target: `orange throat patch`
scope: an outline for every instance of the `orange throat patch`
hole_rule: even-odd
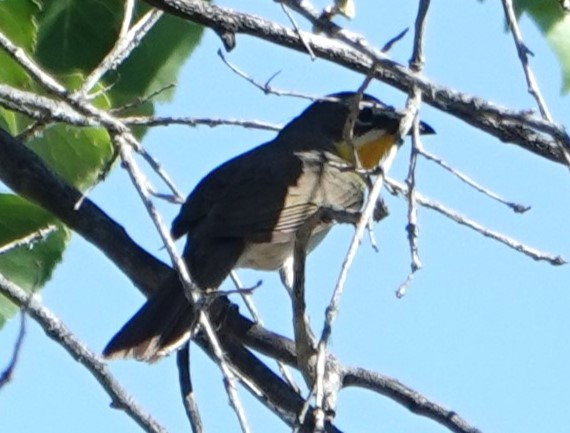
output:
[[[379,138],[362,144],[356,150],[362,167],[366,169],[371,169],[376,167],[388,154],[395,141],[395,135],[389,134],[385,134]]]

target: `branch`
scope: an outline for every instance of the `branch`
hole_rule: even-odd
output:
[[[534,97],[536,101],[542,116],[545,120],[552,121],[552,117],[543,98],[529,63],[528,55],[530,51],[523,41],[521,33],[519,29],[512,2],[511,0],[502,0],[503,7],[508,25],[511,30],[518,54],[526,79],[529,93]]]
[[[203,426],[199,410],[194,395],[190,370],[190,342],[187,342],[177,353],[177,366],[179,373],[179,377],[180,389],[184,407],[193,433],[203,433]]]
[[[104,362],[73,335],[55,315],[36,300],[32,298],[20,287],[10,281],[0,274],[0,292],[21,307],[25,307],[25,311],[40,325],[46,334],[60,345],[78,362],[87,368],[111,398],[113,402],[113,407],[123,410],[145,431],[149,433],[166,433],[165,429],[147,413],[135,403],[132,397],[128,395],[108,370]]]
[[[80,192],[66,184],[47,168],[41,159],[29,149],[0,128],[0,179],[16,192],[44,207],[98,248],[148,296],[161,286],[163,279],[173,276],[173,270],[138,246],[115,221],[103,212],[87,197],[80,209],[73,209]],[[290,339],[268,330],[239,314],[238,309],[223,298],[218,298],[211,306],[213,321],[219,329],[219,334],[225,353],[231,364],[250,380],[247,386],[261,402],[265,404],[290,426],[294,426],[305,403],[303,398],[242,345],[246,345],[263,354],[297,368],[295,343]],[[194,341],[204,349],[209,356],[214,356],[204,336],[198,335]],[[313,413],[310,409],[302,431],[309,431],[314,422]],[[330,432],[339,431],[327,421],[325,428]]]
[[[26,334],[26,316],[24,311],[25,305],[21,311],[20,328],[13,349],[11,358],[6,368],[1,372],[0,377],[0,390],[8,383],[12,380],[15,368],[18,362],[20,354],[23,344],[24,338]]]
[[[321,36],[303,33],[303,38],[311,47],[315,56],[335,63],[360,73],[367,74],[374,63],[375,69],[373,77],[407,93],[416,85],[424,96],[423,101],[464,121],[473,126],[486,132],[502,141],[513,143],[540,156],[562,164],[566,164],[560,145],[570,149],[570,138],[563,127],[532,115],[525,111],[510,110],[473,96],[455,91],[431,81],[422,75],[417,75],[411,70],[375,52],[373,57],[369,54],[364,54],[357,49]],[[150,4],[182,18],[198,23],[222,33],[226,32],[250,35],[287,48],[306,53],[306,48],[298,34],[292,30],[262,18],[220,7],[208,2],[193,0],[145,0]],[[297,2],[286,2],[290,8]]]
[[[243,433],[249,433],[249,428],[243,408],[234,385],[234,376],[224,357],[223,353],[210,319],[208,311],[202,307],[202,303],[204,292],[199,289],[192,279],[185,263],[180,256],[177,251],[169,231],[165,226],[154,204],[150,198],[151,194],[148,189],[149,183],[138,167],[132,156],[132,148],[128,145],[126,136],[118,134],[112,137],[119,151],[123,164],[127,171],[135,188],[141,199],[162,240],[179,277],[182,283],[184,293],[188,302],[195,306],[196,320],[194,325],[199,323],[209,339],[216,363],[222,372],[224,385],[231,405],[237,417]]]
[[[503,9],[516,46],[518,55],[527,81],[528,91],[535,99],[539,108],[541,114],[544,119],[551,122],[554,121],[552,117],[545,101],[540,91],[538,84],[530,66],[528,55],[530,51],[523,41],[521,32],[519,28],[512,2],[512,0],[502,0]],[[561,150],[566,160],[566,164],[570,166],[570,149],[561,145]]]
[[[18,112],[38,121],[60,122],[75,126],[103,126],[99,121],[78,112],[72,107],[61,101],[34,93],[21,90],[4,84],[0,84],[0,105],[12,111]],[[185,116],[131,116],[118,118],[125,126],[156,126],[185,125],[193,127],[203,125],[211,127],[224,126],[235,126],[272,131],[280,130],[281,126],[270,123],[254,120],[227,119],[217,118],[200,118]]]
[[[507,206],[516,213],[524,213],[530,210],[530,206],[517,203],[507,200],[490,190],[480,185],[476,182],[450,165],[440,158],[422,148],[419,150],[419,154],[425,158],[435,163],[452,174],[465,183],[477,191],[494,200]]]
[[[144,294],[149,295],[157,288],[171,271],[169,267],[136,245],[128,235],[124,228],[111,219],[96,205],[87,198],[77,210],[75,204],[83,197],[80,192],[66,183],[48,168],[40,157],[22,143],[0,128],[0,179],[10,188],[20,195],[38,204],[56,216],[68,226],[104,252],[131,280]]]
[[[480,224],[452,210],[429,198],[425,197],[418,192],[416,198],[419,204],[442,214],[459,224],[464,225],[483,235],[499,242],[538,261],[545,261],[552,265],[556,266],[568,263],[565,258],[561,256],[557,256],[537,250],[500,233],[486,228]],[[407,195],[407,187],[401,183],[392,179],[386,179],[386,184],[398,194],[405,196]]]
[[[52,213],[63,222],[103,252],[147,297],[161,286],[166,278],[172,278],[175,271],[137,245],[127,234],[121,226],[114,221],[86,197],[81,207],[74,209],[76,202],[81,196],[80,192],[67,184],[48,168],[36,154],[19,141],[0,128],[0,179],[9,187],[22,196],[33,201]],[[243,344],[247,344],[263,353],[273,354],[276,358],[293,365],[296,363],[292,341],[269,331],[238,314],[237,308],[229,308],[227,300],[221,298],[212,306],[216,327],[222,327],[223,333],[236,336]],[[248,378],[259,388],[263,389],[266,378],[265,365],[255,358],[247,358],[251,365],[244,365],[244,358],[237,358],[242,364],[236,367],[254,373]],[[286,383],[273,381],[268,386],[267,391],[268,395],[267,399],[278,407],[281,402],[287,407],[286,394],[290,388]],[[206,342],[200,346],[209,350],[208,355],[215,356]],[[233,353],[225,352],[229,360],[235,365]]]
[[[406,112],[398,132],[400,140],[412,131],[412,143],[407,176],[405,182],[408,187],[407,196],[408,205],[407,216],[408,222],[406,228],[411,260],[410,271],[405,280],[398,288],[396,292],[397,297],[400,298],[404,296],[411,281],[415,275],[422,267],[419,255],[418,238],[419,229],[417,219],[416,178],[417,157],[422,147],[419,130],[419,110],[423,96],[417,85],[413,87],[406,101]],[[430,3],[430,0],[420,0],[415,23],[415,29],[413,49],[409,65],[411,70],[419,75],[425,62],[424,51],[424,41],[425,23]],[[411,119],[409,126],[405,123]]]
[[[238,126],[246,128],[274,131],[279,131],[281,126],[265,122],[252,120],[227,119],[215,118],[201,118],[191,117],[169,116],[138,116],[136,117],[125,117],[121,119],[123,123],[129,126],[140,125],[149,127],[156,126],[185,125],[193,127],[203,125],[211,127],[224,126]]]
[[[14,249],[24,246],[30,248],[36,243],[47,238],[50,234],[54,232],[57,228],[55,225],[51,224],[32,233],[24,237],[0,246],[0,256]]]
[[[367,389],[390,398],[401,404],[415,414],[429,418],[446,427],[453,432],[458,433],[481,433],[479,430],[471,426],[454,411],[446,409],[432,401],[428,400],[422,395],[410,388],[402,384],[396,380],[365,369],[352,367],[344,369],[343,376],[343,387],[349,387],[353,386]]]

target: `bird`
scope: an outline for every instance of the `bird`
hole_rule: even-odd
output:
[[[360,212],[365,199],[367,184],[365,177],[357,168],[370,170],[380,165],[401,142],[398,133],[403,114],[366,93],[340,92],[315,101],[299,115],[282,128],[274,139],[227,161],[207,174],[189,195],[171,225],[172,239],[187,238],[182,256],[193,282],[204,292],[216,290],[233,269],[280,270],[286,284],[292,284],[293,246],[297,232],[310,217],[324,207],[351,212]],[[153,362],[174,351],[189,339],[194,316],[193,308],[185,297],[181,285],[167,280],[120,330],[102,351],[107,359],[134,358],[142,361]],[[334,221],[322,221],[313,229],[307,248],[310,252],[321,242],[333,225]],[[427,123],[419,122],[420,134],[436,133]],[[346,126],[353,122],[352,134],[347,135]]]

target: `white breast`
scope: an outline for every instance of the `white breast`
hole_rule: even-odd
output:
[[[282,267],[283,263],[292,259],[293,251],[293,241],[278,243],[251,243],[247,246],[237,262],[236,267],[241,268],[249,268],[261,270],[276,270]],[[320,230],[311,237],[308,247],[309,252],[321,242],[328,232],[330,228],[330,226]]]

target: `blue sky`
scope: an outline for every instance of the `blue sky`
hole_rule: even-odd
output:
[[[331,349],[344,363],[366,367],[397,379],[444,406],[454,410],[485,433],[565,432],[567,423],[570,352],[567,335],[570,325],[570,268],[536,262],[431,211],[420,208],[420,254],[423,266],[402,300],[393,294],[410,269],[406,236],[406,202],[386,194],[390,217],[374,228],[380,251],[376,254],[365,240],[352,267],[333,332]],[[533,206],[522,216],[478,194],[430,162],[421,159],[417,172],[419,191],[490,227],[537,248],[570,257],[568,218],[570,185],[567,169],[488,136],[443,113],[422,105],[421,115],[438,133],[423,140],[425,148],[510,200]],[[140,429],[126,416],[109,408],[110,400],[90,375],[28,319],[28,330],[13,382],[0,392],[0,431],[7,432],[136,432]],[[510,34],[506,33],[500,2],[463,2],[432,2],[427,24],[425,74],[434,81],[515,109],[534,109]],[[100,352],[109,338],[142,303],[144,298],[100,252],[76,235],[53,279],[42,292],[42,300],[92,349]],[[255,119],[284,124],[308,105],[305,100],[265,95],[224,67],[216,53],[221,44],[214,32],[206,31],[202,42],[183,69],[173,102],[160,107],[161,114]],[[270,139],[273,133],[226,127],[210,128],[157,128],[145,137],[145,147],[162,162],[182,191],[189,192],[202,176],[228,158]],[[358,88],[363,77],[337,66],[239,35],[236,49],[226,57],[261,83],[280,70],[272,86],[317,95]],[[189,431],[179,397],[174,357],[151,366],[129,361],[112,362],[111,369],[133,396],[172,432]],[[391,401],[358,389],[342,390],[336,424],[346,432],[446,432],[432,421],[415,416]],[[109,178],[94,190],[90,197],[127,229],[131,236],[151,252],[167,261],[160,241],[124,170],[117,167]],[[353,229],[338,226],[308,261],[308,306],[313,326],[320,331],[324,309],[332,290]],[[358,1],[354,22],[342,22],[378,47],[415,21],[416,1]],[[198,349],[194,349],[192,370],[199,403],[207,431],[239,431],[234,414],[229,410],[218,370]],[[544,38],[526,17],[520,23],[528,47],[536,54],[530,62],[555,120],[566,124],[570,116],[568,97],[561,97],[560,69]],[[240,273],[246,285],[264,280],[254,297],[267,327],[292,336],[289,300],[274,274],[247,271]],[[252,431],[287,432],[288,428],[240,388]],[[222,3],[287,23],[278,5],[273,2],[226,1]],[[0,333],[0,367],[7,362],[19,325],[14,319]],[[372,83],[369,92],[398,107],[403,105],[406,96],[381,83]],[[411,34],[393,48],[389,56],[403,64],[409,60],[412,42]],[[409,143],[401,149],[391,175],[402,180],[407,170]],[[171,221],[178,207],[160,202],[163,219]]]

